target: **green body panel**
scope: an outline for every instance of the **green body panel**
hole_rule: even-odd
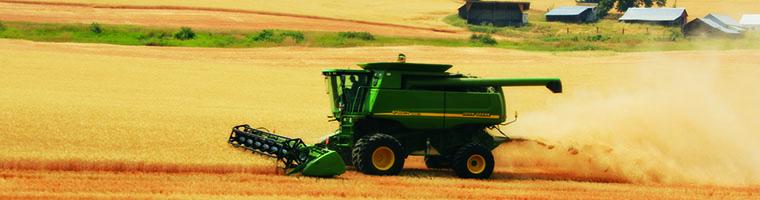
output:
[[[359,64],[364,70],[329,69],[323,71],[331,100],[333,117],[341,123],[338,129],[326,140],[317,145],[337,151],[345,161],[349,161],[354,143],[364,135],[376,133],[390,134],[401,142],[407,155],[433,155],[450,156],[461,146],[470,143],[477,143],[493,148],[510,139],[504,136],[492,136],[484,129],[506,122],[506,109],[502,87],[521,86],[543,86],[555,93],[560,93],[563,89],[559,78],[482,78],[445,72],[453,66],[444,64],[394,63],[393,62]]]
[[[444,111],[444,92],[440,91],[420,91],[393,89],[372,89],[369,95],[374,95],[374,99],[381,99],[381,101],[375,100],[367,111],[376,118],[385,119],[390,119],[399,122],[404,126],[411,129],[443,129],[444,121],[443,115]]]
[[[458,126],[470,124],[498,124],[504,122],[506,119],[503,96],[501,93],[475,92],[445,92],[445,128],[454,128]]]

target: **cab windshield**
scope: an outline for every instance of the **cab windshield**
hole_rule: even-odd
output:
[[[337,73],[326,75],[325,78],[328,90],[327,92],[331,99],[331,105],[332,111],[336,116],[346,112],[362,112],[364,99],[369,89],[370,78],[369,73]]]

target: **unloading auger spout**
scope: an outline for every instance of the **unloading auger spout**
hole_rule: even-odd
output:
[[[274,134],[262,128],[254,128],[246,124],[233,127],[229,137],[228,143],[235,147],[241,148],[259,154],[275,158],[284,164],[283,166],[287,174],[291,174],[300,173],[307,176],[328,177],[339,175],[345,172],[345,164],[338,153],[329,149],[306,145],[300,138],[290,138]]]

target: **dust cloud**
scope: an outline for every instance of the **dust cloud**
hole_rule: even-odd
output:
[[[518,142],[505,145],[497,150],[497,159],[506,165],[541,166],[553,166],[571,172],[575,176],[600,176],[631,183],[721,185],[735,186],[760,184],[760,105],[760,91],[753,81],[760,75],[759,70],[743,61],[708,58],[692,59],[654,58],[635,65],[634,74],[626,74],[633,80],[608,86],[618,88],[604,92],[595,88],[576,88],[565,94],[562,101],[541,111],[522,114],[518,123],[506,129],[515,137],[528,139],[535,142]],[[500,157],[499,152],[510,154]],[[608,74],[614,76],[621,74]]]

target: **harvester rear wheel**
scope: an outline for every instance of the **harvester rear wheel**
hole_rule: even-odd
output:
[[[475,178],[484,179],[490,177],[494,169],[494,159],[490,150],[479,144],[475,143],[471,143],[460,148],[455,154],[453,158],[452,168],[459,177],[466,178]]]
[[[402,147],[399,141],[392,136],[378,133],[378,134],[367,135],[359,139],[352,150],[352,163],[358,171],[366,174],[379,175],[397,175],[403,168],[405,158]]]
[[[449,168],[450,165],[449,160],[447,157],[441,156],[428,156],[426,157],[425,158],[425,162],[426,166],[430,169],[444,169]]]

